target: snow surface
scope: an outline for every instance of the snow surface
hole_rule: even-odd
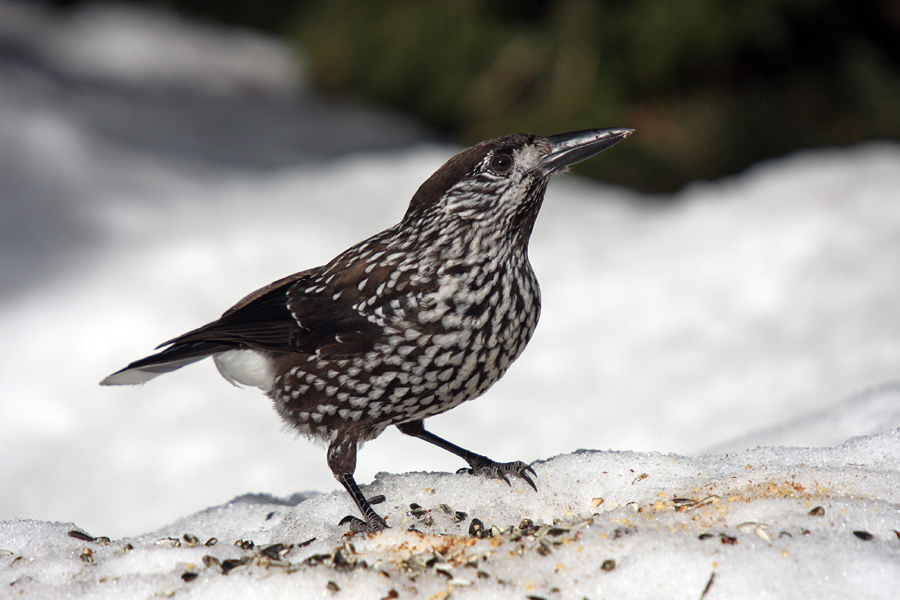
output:
[[[96,382],[164,340],[212,319],[244,294],[279,277],[316,264],[399,219],[413,190],[456,149],[422,142],[428,134],[402,118],[355,106],[323,104],[307,93],[285,50],[272,40],[137,9],[100,5],[58,14],[34,4],[0,2],[0,335],[5,342],[0,374],[0,596],[129,598],[187,593],[218,598],[294,595],[359,597],[430,596],[694,598],[895,597],[900,581],[900,447],[900,309],[900,145],[885,142],[843,150],[809,152],[760,165],[737,178],[695,185],[665,202],[570,177],[552,183],[530,251],[545,296],[541,324],[526,353],[485,397],[428,422],[434,432],[496,459],[536,461],[539,490],[456,474],[458,459],[393,431],[364,447],[356,475],[367,494],[387,496],[377,508],[393,528],[378,536],[343,541],[336,523],[353,509],[345,493],[302,493],[335,490],[322,450],[285,432],[264,396],[227,385],[208,361],[135,388],[101,389]],[[498,534],[485,540],[467,535],[474,517]],[[518,530],[525,518],[556,529]],[[70,537],[73,530],[113,540]],[[267,545],[294,545],[284,556]]]
[[[250,495],[179,520],[150,534],[115,541],[74,539],[72,524],[17,520],[0,529],[0,548],[13,549],[3,556],[2,585],[35,597],[142,597],[180,595],[215,598],[330,597],[445,597],[521,598],[527,594],[551,598],[691,598],[748,598],[895,598],[900,575],[900,480],[900,433],[895,431],[816,451],[799,448],[764,448],[733,454],[692,458],[654,453],[582,451],[535,463],[541,490],[456,474],[380,474],[367,492],[388,496],[381,508],[392,528],[378,535],[343,540],[336,522],[353,507],[345,493],[323,494],[300,502]],[[469,525],[477,517],[493,537],[469,536]]]

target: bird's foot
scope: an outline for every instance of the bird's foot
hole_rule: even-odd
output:
[[[376,514],[372,514],[368,519],[364,520],[352,515],[345,516],[339,523],[339,526],[349,524],[349,532],[355,534],[364,533],[364,534],[380,532],[388,527],[384,519]]]
[[[498,463],[486,457],[480,456],[469,461],[470,468],[461,469],[459,472],[499,479],[510,485],[509,475],[522,479],[536,491],[538,490],[531,476],[536,477],[536,472],[528,465],[520,461],[516,461],[504,463]]]

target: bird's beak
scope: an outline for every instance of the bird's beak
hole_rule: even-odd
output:
[[[551,136],[544,138],[550,144],[550,152],[543,157],[539,168],[547,175],[556,171],[583,161],[611,147],[631,134],[635,130],[624,128],[609,128],[578,131]]]

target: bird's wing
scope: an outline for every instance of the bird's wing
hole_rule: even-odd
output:
[[[228,346],[242,346],[279,352],[289,352],[293,350],[290,343],[294,331],[297,327],[286,305],[288,289],[299,281],[303,281],[315,275],[316,269],[311,269],[281,279],[251,293],[225,312],[219,319],[160,344],[158,348],[179,346],[201,342],[212,342],[224,344]]]
[[[173,347],[201,342],[212,342],[282,353],[315,353],[334,357],[361,353],[372,349],[375,343],[383,338],[384,332],[377,322],[366,316],[366,306],[359,303],[361,292],[358,282],[366,278],[362,271],[364,265],[344,269],[335,277],[327,277],[323,267],[304,271],[279,280],[250,294],[224,313],[220,319],[159,345]]]
[[[103,380],[102,385],[138,384],[209,356],[240,348],[251,348],[279,353],[314,353],[334,355],[359,353],[369,349],[379,337],[379,329],[353,308],[350,302],[338,302],[334,300],[335,291],[328,289],[316,294],[321,268],[305,271],[283,278],[248,295],[227,311],[217,320],[161,344],[157,353],[134,362]]]

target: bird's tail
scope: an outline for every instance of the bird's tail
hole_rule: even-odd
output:
[[[142,384],[159,375],[172,371],[210,356],[233,349],[234,345],[205,341],[176,343],[157,353],[134,362],[122,369],[108,376],[99,383],[102,385],[129,385]]]

